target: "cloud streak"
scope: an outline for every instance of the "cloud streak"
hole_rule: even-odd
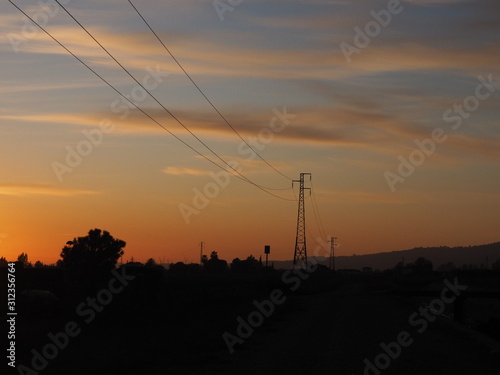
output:
[[[162,170],[163,173],[171,175],[192,175],[197,176],[204,175],[208,175],[209,173],[208,171],[189,168],[185,168],[177,167],[170,166],[163,169]]]
[[[87,190],[70,189],[58,188],[50,186],[38,185],[0,185],[0,195],[11,196],[25,197],[26,196],[43,196],[66,197],[71,197],[85,195],[92,195],[99,194],[99,192]]]

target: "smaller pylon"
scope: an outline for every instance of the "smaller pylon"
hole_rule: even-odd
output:
[[[330,260],[330,269],[334,271],[335,271],[335,245],[336,247],[335,240],[338,238],[336,237],[331,237],[331,241]]]

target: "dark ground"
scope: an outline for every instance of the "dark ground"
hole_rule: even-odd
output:
[[[243,350],[235,353],[226,373],[259,375],[276,374],[363,374],[366,366],[365,357],[373,363],[376,356],[383,352],[379,344],[395,341],[400,331],[407,331],[415,341],[410,346],[403,348],[400,356],[391,362],[388,368],[379,372],[385,374],[498,374],[500,370],[500,356],[468,334],[454,328],[444,319],[438,320],[421,333],[417,333],[417,328],[410,325],[408,320],[418,307],[402,298],[380,293],[365,293],[354,286],[349,286],[349,290],[336,291],[319,295],[301,297],[298,302],[304,306],[304,310],[291,314],[287,320],[276,324],[274,329],[263,330],[254,336],[248,350]],[[371,369],[368,374],[376,374]]]
[[[47,332],[58,333],[70,319],[74,321],[83,329],[81,334],[70,340],[68,347],[59,353],[40,374],[54,375],[107,374],[237,374],[245,375],[288,374],[365,374],[365,358],[372,362],[382,351],[380,344],[395,341],[400,331],[407,331],[414,341],[379,374],[500,374],[500,354],[492,350],[491,343],[471,330],[457,329],[455,324],[447,318],[439,318],[422,333],[409,324],[409,317],[418,310],[419,304],[413,299],[388,293],[384,286],[374,287],[369,281],[349,282],[321,288],[309,288],[298,293],[288,293],[285,302],[241,345],[237,345],[234,355],[229,353],[221,335],[226,331],[235,335],[238,315],[246,318],[255,308],[250,301],[266,299],[274,288],[289,292],[289,287],[279,283],[279,279],[268,283],[252,280],[215,281],[190,284],[183,281],[169,280],[160,289],[159,298],[142,295],[140,288],[131,294],[118,295],[89,325],[76,313],[74,307],[39,317],[34,311],[18,318],[17,361],[28,366],[32,359],[31,349],[41,350],[48,343]],[[378,374],[374,369],[366,374]]]

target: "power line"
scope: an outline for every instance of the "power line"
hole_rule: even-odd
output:
[[[163,110],[164,110],[192,136],[206,148],[221,161],[239,175],[242,179],[255,186],[261,189],[270,190],[288,190],[286,189],[277,189],[271,188],[256,184],[241,173],[232,166],[221,157],[204,142],[198,137],[179,119],[169,110],[148,90],[137,79],[97,40],[59,1],[60,0],[55,0],[68,15],[91,37],[122,69],[152,98],[156,101],[155,102],[161,106]],[[231,174],[236,177],[232,172]]]
[[[312,178],[307,182],[309,182],[311,186],[310,191],[310,195],[304,198],[306,199],[311,197],[311,204],[313,211],[314,216],[319,235],[323,238],[327,238],[326,232],[324,230],[324,226],[323,226],[316,199],[315,195],[315,191],[312,182]],[[309,229],[309,226],[307,226],[306,229],[310,236],[313,237],[312,233]],[[296,194],[295,190],[294,188],[294,193],[296,197]]]
[[[173,54],[164,43],[147,21],[142,15],[132,2],[131,0],[128,0],[129,3],[144,22],[156,38],[171,57],[188,78],[191,82],[210,105],[217,113],[219,116],[248,147],[266,164],[275,171],[284,177],[290,180],[294,180],[293,179],[284,174],[272,165],[266,160],[253,148],[248,143],[238,132],[214,104],[207,96],[184,68]]]
[[[249,180],[248,178],[238,171],[221,157],[196,135],[179,119],[168,109],[147,89],[130,73],[128,69],[123,66],[92,34],[88,31],[86,27],[81,24],[59,1],[60,0],[55,0],[58,5],[87,33],[115,62],[123,70],[159,105],[178,123],[192,136],[206,148],[221,161],[248,182],[263,189],[269,189],[263,186],[258,185]]]
[[[311,190],[312,194],[311,194],[313,206],[313,210],[315,214],[317,224],[321,235],[325,238],[326,238],[326,233],[324,230],[323,224],[321,218],[316,198],[315,190],[313,185],[312,180],[310,181],[311,185]]]
[[[179,141],[197,154],[216,166],[221,169],[227,172],[227,170],[200,152],[169,130],[141,108],[130,100],[103,77],[77,56],[62,43],[24,11],[11,0],[8,0],[11,4],[30,20],[34,24],[38,27],[59,45],[83,65],[128,102],[138,110]],[[231,174],[235,177],[239,178],[255,186],[268,194],[280,199],[290,201],[295,201],[274,194],[266,190],[260,186],[247,179],[245,176],[241,175],[242,177]],[[235,169],[230,166],[233,170]]]
[[[318,217],[317,212],[315,208],[314,203],[312,205],[315,221],[318,228],[319,235],[323,237],[324,238],[326,238],[326,236],[324,236],[324,232],[322,230]]]

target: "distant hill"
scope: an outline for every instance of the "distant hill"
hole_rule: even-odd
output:
[[[491,268],[491,264],[500,259],[500,242],[490,244],[462,247],[430,247],[379,253],[366,255],[340,256],[335,258],[336,269],[356,269],[360,270],[364,267],[371,267],[375,270],[383,270],[392,268],[404,259],[405,264],[413,262],[420,257],[425,257],[433,263],[435,269],[441,265],[451,262],[457,267],[461,267],[464,265],[470,265],[480,267],[482,265]],[[292,265],[292,260],[287,261],[273,261],[275,269],[290,269]],[[330,259],[323,257],[316,258],[320,264],[328,265]]]

